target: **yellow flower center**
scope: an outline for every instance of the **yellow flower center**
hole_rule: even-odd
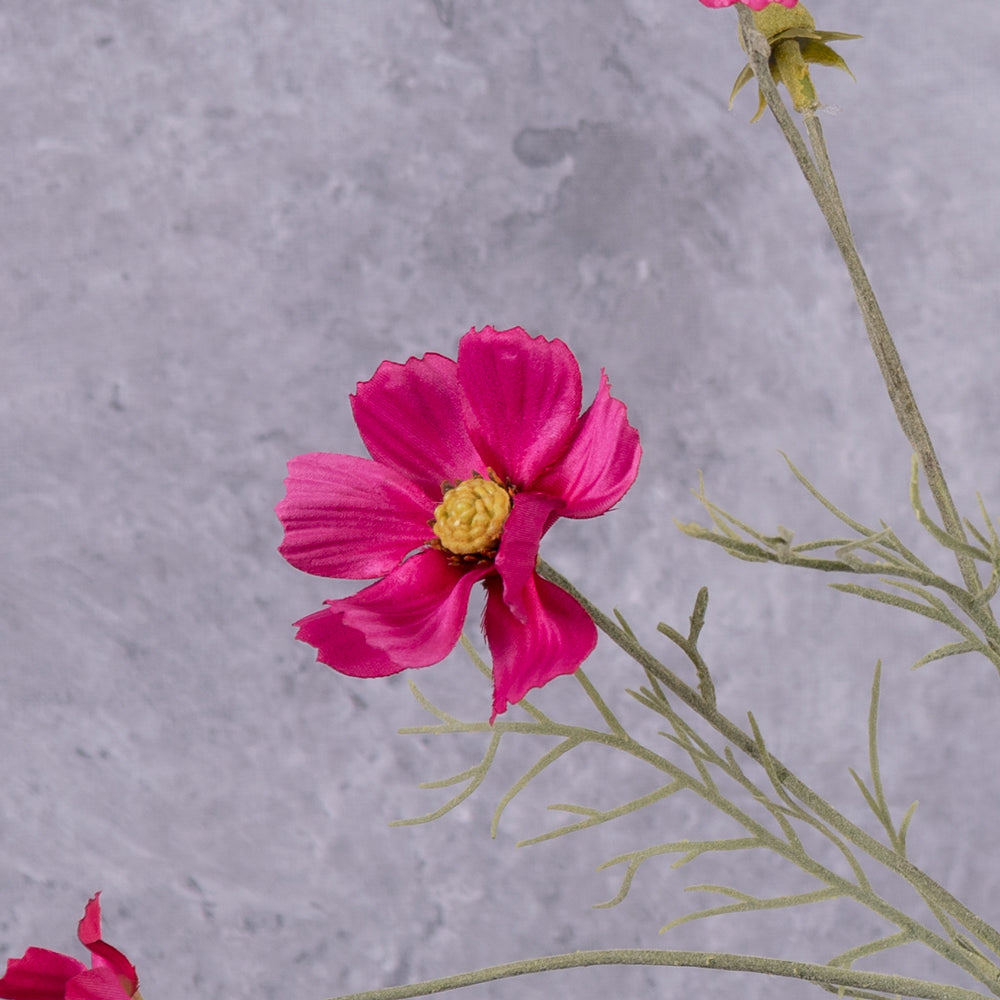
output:
[[[435,508],[432,529],[443,548],[454,555],[464,556],[476,554],[489,555],[495,550],[512,505],[509,492],[499,483],[475,474],[471,478],[446,489],[442,502]]]

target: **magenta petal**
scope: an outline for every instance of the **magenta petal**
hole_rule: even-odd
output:
[[[87,902],[84,915],[78,926],[78,938],[93,954],[92,964],[96,967],[106,966],[111,969],[117,979],[127,980],[134,991],[138,984],[138,977],[134,967],[125,955],[102,939],[100,912],[99,891]]]
[[[128,1000],[134,995],[135,985],[128,990],[119,977],[111,968],[104,966],[86,970],[77,975],[66,984],[65,1000]]]
[[[520,623],[503,603],[501,583],[494,578],[486,580],[488,594],[483,628],[493,657],[494,694],[492,721],[510,705],[520,701],[530,689],[541,686],[558,676],[574,672],[595,647],[597,640],[596,626],[579,603],[564,590],[535,575],[527,587],[529,615],[526,623]]]
[[[298,622],[300,630],[297,637],[317,647],[319,660],[348,675],[365,677],[382,676],[408,668],[429,666],[445,658],[457,642],[465,620],[470,592],[473,585],[493,569],[488,565],[470,568],[452,566],[438,550],[427,550],[408,559],[384,579],[348,598],[327,602],[329,607]]]
[[[628,423],[626,405],[610,396],[608,377],[602,369],[600,385],[594,402],[579,421],[574,438],[562,459],[535,483],[535,488],[563,499],[565,507],[559,511],[560,516],[584,519],[604,513],[622,498],[636,478],[641,455],[638,432]]]
[[[495,564],[503,582],[503,600],[510,612],[521,622],[526,621],[529,613],[525,588],[534,576],[541,538],[561,512],[561,500],[537,493],[516,493],[511,512],[505,524]]]
[[[344,624],[342,611],[332,607],[325,607],[294,623],[299,628],[295,638],[317,648],[317,661],[329,665],[339,672],[350,676],[361,677],[372,677],[387,676],[406,669],[405,665],[393,662],[386,653],[369,645],[363,633]]]
[[[285,528],[285,538],[278,551],[294,566],[313,575],[353,579],[369,579],[386,575],[408,554],[434,536],[427,522],[433,518],[434,503],[411,483],[392,470],[368,459],[344,455],[314,453],[299,456],[288,463],[287,494],[275,509]]]
[[[82,944],[89,948],[95,943],[101,941],[102,932],[101,927],[100,892],[96,892],[86,905],[84,914],[78,924],[77,935]]]
[[[529,336],[521,327],[499,332],[488,326],[479,331],[473,329],[459,341],[458,376],[466,403],[466,418],[473,443],[493,471],[521,487],[530,488],[538,475],[561,455],[579,418],[582,392],[579,364],[563,341]]]
[[[420,358],[411,358],[404,364],[384,361],[370,380],[358,384],[357,391],[351,398],[354,415],[362,439],[374,459],[391,467],[406,478],[418,484],[435,502],[439,502],[444,481],[457,482],[469,478],[473,471],[486,475],[487,469],[470,441],[465,425],[456,362],[431,352]]]
[[[756,11],[762,10],[771,2],[778,2],[789,8],[793,7],[797,4],[798,0],[701,0],[701,3],[707,7],[714,8],[719,8],[731,6],[738,2],[743,2],[752,9]]]
[[[6,1000],[63,1000],[67,981],[87,968],[82,963],[72,957],[46,949],[29,947],[22,958],[14,958],[7,961],[6,973],[0,980],[0,996]]]

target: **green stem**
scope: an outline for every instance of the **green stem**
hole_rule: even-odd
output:
[[[681,767],[632,738],[618,723],[608,732],[557,723],[546,717],[532,722],[500,721],[493,723],[460,723],[456,720],[445,720],[443,725],[410,729],[401,732],[474,732],[493,733],[494,741],[508,732],[557,737],[563,742],[542,758],[545,766],[572,746],[589,742],[624,752],[670,776],[676,789],[684,788],[699,796],[743,827],[757,845],[770,850],[836,891],[837,896],[852,899],[901,929],[909,940],[920,943],[989,985],[997,979],[991,966],[984,979],[977,972],[976,963],[968,951],[957,946],[949,924],[947,928],[951,940],[941,937],[876,893],[853,856],[840,844],[855,873],[857,881],[852,882],[812,858],[793,834],[784,841],[736,805],[702,772],[703,781],[699,781]],[[537,764],[524,774],[503,798],[494,818],[491,830],[495,833],[501,811],[543,768]],[[756,797],[760,792],[740,771],[734,775],[721,757],[713,761]],[[587,821],[551,832],[528,842],[535,842],[591,825],[592,815]],[[791,799],[783,788],[782,793],[790,805]],[[599,822],[612,818],[607,813]],[[672,720],[675,714],[671,711],[666,717]],[[769,774],[776,774],[772,763]],[[804,818],[808,815],[799,808]]]
[[[777,758],[770,756],[771,766],[784,787],[810,810],[849,841],[885,867],[904,878],[923,897],[945,912],[994,952],[1000,955],[1000,932],[984,921],[920,869],[851,822],[803,782]],[[538,560],[538,571],[542,576],[568,592],[578,600],[601,630],[630,656],[730,742],[757,763],[762,763],[758,744],[752,737],[706,701],[697,690],[689,686],[591,602],[564,577],[542,560]],[[956,944],[946,957],[989,987],[995,995],[1000,996],[1000,971],[991,963],[979,960]]]
[[[927,428],[923,420],[897,350],[857,250],[834,177],[819,121],[813,111],[803,114],[818,165],[814,162],[798,129],[779,95],[768,66],[770,51],[766,38],[756,27],[750,9],[741,7],[738,12],[746,50],[761,92],[787,140],[821,210],[846,264],[871,345],[893,406],[906,437],[917,456],[947,532],[964,541],[966,536]],[[967,554],[959,552],[955,555],[966,586],[974,596],[983,588],[974,562]]]
[[[408,985],[390,987],[341,996],[335,1000],[402,1000],[533,973],[605,965],[682,967],[748,972],[801,980],[835,988],[876,991],[891,996],[903,996],[932,1000],[983,1000],[984,994],[958,987],[901,976],[764,957],[722,953],[644,949],[611,949],[576,952],[514,962]]]
[[[986,979],[979,976],[968,953],[926,927],[876,893],[856,863],[855,872],[859,882],[853,882],[818,862],[805,851],[797,837],[792,841],[783,840],[751,817],[717,789],[697,782],[682,768],[663,758],[657,763],[650,760],[648,748],[628,737],[618,745],[621,750],[652,763],[739,824],[760,844],[833,889],[840,895],[854,900],[903,930],[910,940],[917,941],[988,984],[997,980],[996,970],[991,970]],[[754,794],[758,790],[749,783],[743,785]]]

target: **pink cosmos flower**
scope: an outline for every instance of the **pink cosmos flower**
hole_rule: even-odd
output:
[[[593,405],[581,416],[582,378],[575,358],[563,341],[532,337],[519,327],[504,331],[471,329],[460,341],[457,361],[432,353],[400,363],[383,362],[370,381],[359,383],[351,402],[359,432],[372,458],[320,453],[302,455],[290,461],[286,496],[275,509],[286,530],[280,553],[295,567],[320,576],[379,580],[350,597],[326,602],[326,607],[297,622],[297,638],[317,647],[317,658],[342,673],[360,677],[383,676],[440,662],[458,642],[473,585],[481,582],[487,591],[483,627],[494,662],[493,719],[530,690],[577,669],[596,644],[596,626],[576,600],[535,572],[540,539],[559,517],[588,518],[607,512],[635,482],[641,452],[637,431],[628,424],[625,404],[612,398],[604,371]]]
[[[775,2],[780,3],[789,8],[796,6],[798,0],[700,0],[704,5],[711,8],[721,8],[731,6],[738,2],[743,2],[753,10],[758,11],[763,10],[771,2]]]
[[[90,969],[73,957],[45,949],[29,947],[22,958],[8,960],[6,972],[0,980],[0,996],[6,1000],[120,1000],[141,999],[138,989],[138,978],[135,968],[121,952],[103,941],[101,934],[99,892],[88,902],[78,928],[78,938],[91,952],[93,965]]]

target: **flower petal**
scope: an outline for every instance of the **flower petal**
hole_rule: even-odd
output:
[[[409,554],[434,536],[427,522],[433,517],[433,503],[415,486],[391,469],[368,459],[345,455],[310,453],[290,460],[285,497],[275,509],[285,528],[285,538],[278,551],[295,567],[313,575],[353,579],[370,579],[388,574]]]
[[[318,659],[344,674],[362,677],[384,676],[408,668],[429,666],[445,658],[457,642],[465,620],[470,592],[473,585],[493,569],[488,565],[469,568],[452,565],[438,550],[426,550],[405,561],[384,579],[347,598],[327,602],[328,607],[300,621],[297,637],[318,649]]]
[[[128,988],[110,967],[104,966],[83,971],[68,982],[65,991],[65,1000],[128,1000],[135,995],[135,988]]]
[[[503,582],[503,601],[515,618],[522,622],[526,621],[529,614],[525,589],[534,575],[539,549],[540,539],[560,514],[561,500],[533,492],[515,494],[512,510],[504,526],[495,564]]]
[[[570,349],[561,341],[529,336],[521,327],[500,332],[485,326],[481,331],[472,330],[459,341],[458,376],[466,402],[465,413],[471,439],[489,466],[500,476],[523,488],[530,488],[537,476],[563,453],[580,413],[582,386],[579,367]]]
[[[45,949],[29,947],[22,958],[12,958],[7,961],[6,973],[0,980],[0,996],[6,1000],[64,1000],[66,984],[71,978],[86,969],[83,964],[70,956]]]
[[[731,6],[738,2],[743,2],[752,9],[756,11],[762,10],[771,2],[775,2],[780,3],[789,8],[796,6],[798,0],[701,0],[702,5],[712,8],[721,8]]]
[[[93,956],[92,964],[97,968],[102,966],[108,968],[118,980],[127,981],[131,987],[130,997],[138,985],[138,977],[134,967],[124,954],[117,949],[103,941],[101,934],[99,891],[89,900],[83,917],[78,926],[78,938],[91,952]]]
[[[606,374],[602,368],[600,385],[593,404],[579,420],[574,438],[561,460],[535,483],[535,489],[561,498],[566,503],[559,516],[587,518],[603,514],[622,498],[636,478],[641,455],[638,432],[628,422],[626,404],[611,397]]]
[[[493,658],[494,694],[491,722],[511,704],[518,702],[530,689],[544,685],[557,676],[574,672],[595,647],[597,639],[596,626],[578,602],[563,590],[534,574],[526,589],[529,611],[527,623],[518,622],[504,603],[501,582],[494,577],[485,581],[488,593],[484,622],[484,630]]]
[[[488,470],[470,440],[465,427],[456,361],[429,352],[420,358],[411,357],[405,364],[384,361],[369,381],[358,383],[356,394],[350,398],[359,432],[372,457],[416,483],[435,503],[440,501],[443,483],[466,480],[475,471],[485,476]]]
[[[345,625],[342,612],[331,607],[325,607],[294,623],[299,628],[295,638],[316,648],[318,661],[329,665],[339,672],[350,676],[361,677],[375,677],[392,675],[406,669],[406,665],[393,662],[383,651],[368,645],[363,633]]]

